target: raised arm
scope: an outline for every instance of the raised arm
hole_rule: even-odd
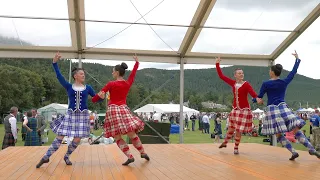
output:
[[[233,80],[225,76],[224,75],[222,72],[221,67],[220,69],[220,64],[221,60],[219,56],[217,59],[216,57],[216,72],[217,70],[218,75],[220,78],[221,79],[231,86],[233,86],[235,84],[235,80]]]
[[[235,84],[235,80],[233,80],[225,76],[222,72],[221,67],[220,69],[220,64],[218,63],[216,63],[216,70],[218,74],[218,75],[220,78],[221,79],[225,82],[231,86],[233,86]]]
[[[62,75],[57,64],[57,63],[61,57],[62,56],[58,53],[60,52],[58,52],[53,59],[53,65],[52,63],[55,72],[56,74],[56,76],[62,86],[66,89],[68,89],[71,85],[70,83],[66,81],[64,77]]]
[[[137,71],[139,66],[138,58],[135,56],[134,55],[135,63],[134,68],[133,69],[129,76],[127,82],[129,83],[130,87],[134,81],[136,74]]]
[[[292,81],[294,77],[297,72],[297,70],[301,61],[299,58],[299,57],[296,51],[294,51],[296,52],[291,55],[295,56],[295,62],[294,66],[292,70],[289,74],[284,80],[288,85],[291,81]]]
[[[294,66],[292,70],[289,74],[284,80],[288,85],[291,81],[292,81],[294,77],[297,72],[297,70],[301,61],[300,59],[296,59],[295,62]]]
[[[62,75],[57,64],[58,63],[53,63],[53,67],[56,74],[56,76],[58,80],[63,87],[67,89],[67,88],[71,86],[71,84],[65,80],[65,79]]]

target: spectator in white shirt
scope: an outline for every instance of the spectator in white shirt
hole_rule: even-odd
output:
[[[202,118],[203,125],[204,129],[204,133],[206,133],[210,134],[209,129],[210,131],[210,120],[207,114],[205,114]]]
[[[12,107],[10,110],[10,114],[4,118],[5,135],[4,136],[2,147],[2,149],[4,149],[10,146],[15,146],[15,145],[17,141],[17,127],[16,123],[17,123],[16,117],[18,112],[18,108],[16,107]]]
[[[161,120],[161,113],[157,113],[155,110],[154,113],[152,117],[153,121],[156,121],[160,122]]]

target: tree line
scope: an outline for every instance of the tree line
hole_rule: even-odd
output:
[[[11,106],[17,106],[23,110],[29,109],[34,107],[38,108],[53,103],[68,104],[67,95],[65,90],[59,83],[52,67],[51,59],[12,59],[4,58],[0,60],[0,114],[7,113]],[[163,70],[151,68],[137,71],[136,78],[127,98],[127,103],[130,108],[138,108],[149,103],[179,103],[179,70]],[[226,105],[230,108],[232,104],[232,92],[230,87],[220,80],[216,73],[215,69],[201,69],[197,70],[185,70],[185,80],[184,101],[189,103],[189,107],[201,110],[209,110],[202,107],[201,102],[206,101],[211,101]],[[318,107],[320,100],[318,90],[320,86],[319,80],[316,80],[299,75],[297,75],[288,88],[287,93],[286,100],[292,108],[298,108],[300,104],[304,105],[308,102],[310,107]],[[99,64],[89,63],[83,63],[83,67],[90,74],[86,74],[86,83],[91,85],[97,93],[102,87],[102,86],[112,79],[112,67]],[[263,81],[268,79],[268,67],[252,67],[240,66],[244,71],[245,75],[245,79],[249,81],[257,93]],[[59,63],[60,70],[68,81],[69,65],[69,60],[61,60]],[[93,110],[101,110],[105,109],[105,103],[94,104],[89,101],[89,108]],[[221,68],[226,76],[232,77],[233,73],[234,67]],[[140,103],[152,94],[152,96],[142,104]],[[263,108],[252,103],[253,108]],[[162,88],[157,91],[155,90],[165,83],[166,83]],[[289,72],[285,71],[282,76],[286,76]],[[72,63],[73,67],[79,65],[76,63]],[[95,79],[100,81],[96,83]],[[126,76],[131,73],[127,72]],[[251,97],[249,99],[251,103]]]

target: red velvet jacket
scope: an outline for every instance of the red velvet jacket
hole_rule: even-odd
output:
[[[139,66],[139,62],[137,60],[134,66],[134,67],[127,80],[120,81],[117,80],[108,82],[102,89],[101,91],[102,91],[105,93],[109,92],[110,94],[110,99],[108,103],[108,105],[114,104],[115,105],[125,105],[126,103],[126,101],[127,95],[134,81],[135,77],[137,71]],[[97,93],[92,99],[93,102],[95,102],[99,101],[100,98]]]
[[[256,93],[253,89],[251,85],[247,82],[245,81],[238,89],[235,87],[236,83],[236,81],[225,76],[223,74],[220,67],[219,63],[216,63],[216,69],[218,74],[220,78],[221,79],[231,86],[234,95],[233,102],[233,109],[250,109],[250,106],[248,100],[248,92],[253,98],[257,98],[257,94]]]

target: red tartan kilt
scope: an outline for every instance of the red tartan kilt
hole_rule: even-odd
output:
[[[132,114],[129,108],[125,105],[117,106],[119,105],[109,105],[107,109],[104,126],[105,132],[105,137],[113,137],[117,135],[124,135],[130,132],[134,132],[138,133],[144,129],[144,122],[141,120],[136,116]]]
[[[243,109],[241,110],[237,109],[233,109],[230,114],[229,119],[229,128],[235,129],[237,131],[235,132],[246,133],[251,132],[253,129],[252,125],[253,123],[253,116],[251,110],[247,109]]]

